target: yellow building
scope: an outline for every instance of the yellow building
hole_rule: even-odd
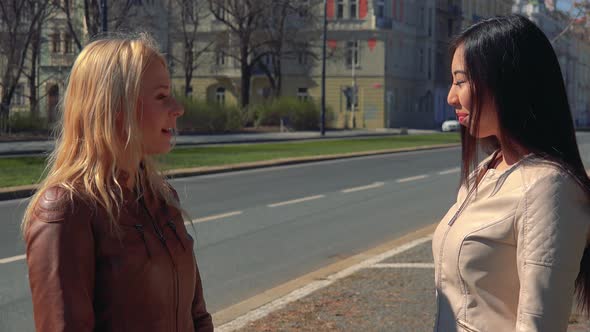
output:
[[[434,65],[434,0],[328,0],[328,27],[326,83],[326,103],[334,113],[336,119],[329,125],[338,128],[434,127],[432,96]],[[219,54],[211,54],[203,63],[192,82],[193,96],[231,103],[237,103],[240,95],[240,73],[234,60]],[[282,95],[303,98],[311,98],[319,102],[321,95],[321,63],[304,55],[281,60],[283,76]],[[261,102],[270,97],[269,82],[260,71],[252,79],[250,94],[252,103]],[[205,25],[211,28],[203,34],[214,34],[225,28],[212,22]],[[175,81],[184,90],[183,73],[175,73]],[[317,31],[300,31],[307,34],[317,42],[321,36]],[[317,10],[323,12],[321,1]],[[181,52],[182,48],[178,45],[175,52]],[[321,54],[318,46],[314,52]],[[357,90],[356,96],[349,93]]]

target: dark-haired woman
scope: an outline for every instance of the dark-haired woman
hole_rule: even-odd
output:
[[[587,309],[590,302],[590,252],[586,247],[590,221],[590,183],[579,154],[572,118],[558,61],[550,42],[537,26],[521,15],[487,19],[465,30],[453,43],[452,75],[453,81],[448,97],[449,104],[453,106],[462,125],[462,183],[455,203],[441,221],[433,237],[437,299],[437,312],[435,331],[566,331],[574,293],[578,294],[581,305]],[[477,166],[477,152],[480,148],[494,152]]]

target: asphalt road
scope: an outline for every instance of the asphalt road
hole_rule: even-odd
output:
[[[205,176],[173,180],[172,184],[178,191],[185,207],[196,221],[197,241],[196,251],[210,311],[214,312],[297,277],[439,220],[454,199],[459,179],[459,148],[446,149],[350,159]],[[33,331],[32,312],[25,263],[20,256],[24,251],[17,225],[27,200],[0,202],[0,331]],[[590,165],[590,135],[582,132],[578,137],[586,166]]]

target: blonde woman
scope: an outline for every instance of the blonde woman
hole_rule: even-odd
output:
[[[211,316],[206,310],[199,273],[193,251],[193,240],[185,228],[177,194],[157,172],[150,156],[169,152],[177,118],[183,114],[183,109],[171,95],[170,79],[164,59],[147,34],[131,38],[113,38],[94,41],[84,48],[73,65],[64,99],[62,124],[55,150],[49,160],[48,175],[31,201],[24,216],[23,225],[35,321],[37,331],[127,331],[213,331]]]

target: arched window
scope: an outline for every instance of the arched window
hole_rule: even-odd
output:
[[[220,104],[224,105],[225,103],[225,95],[226,89],[223,87],[218,87],[216,91],[216,101]]]

